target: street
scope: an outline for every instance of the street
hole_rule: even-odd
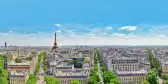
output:
[[[101,82],[100,80],[100,84],[104,84],[102,76],[102,73],[100,67],[101,69],[100,64],[98,59],[97,63],[98,61],[97,67],[98,65],[98,72]],[[95,50],[96,54],[96,58],[97,56],[97,52]]]
[[[100,84],[104,84],[102,76],[102,71],[101,73],[100,64],[98,60],[98,70],[99,76],[101,80],[100,82],[102,83]]]
[[[43,60],[44,59],[42,59],[40,67],[40,72],[37,76],[37,83],[35,84],[45,84],[44,80],[44,76],[43,63],[42,64]]]

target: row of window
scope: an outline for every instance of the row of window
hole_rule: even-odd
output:
[[[112,64],[112,66],[138,66],[138,63],[124,63],[122,64]]]
[[[111,67],[116,69],[119,68],[117,69],[122,68],[124,69],[125,68],[139,68],[136,66],[126,66],[120,67],[122,66],[118,67],[120,66],[117,67],[116,65],[115,67]]]
[[[112,67],[113,70],[126,71],[134,71],[138,69],[138,67]]]
[[[20,83],[24,83],[26,81],[24,80],[17,80],[11,79],[10,82],[10,84]]]
[[[119,63],[138,63],[138,61],[112,61],[112,64]]]
[[[121,82],[121,84],[141,84],[142,80],[140,83],[139,81],[135,82],[129,82],[131,81],[127,82]]]
[[[126,78],[124,79],[120,79],[122,84],[141,84],[142,81],[146,79],[144,78],[136,78],[138,79],[132,78],[134,79],[130,78]]]
[[[132,80],[144,80],[145,78],[146,77],[141,77],[139,78],[120,78],[121,81]]]
[[[60,80],[60,83],[63,84],[69,83],[73,80]],[[77,80],[82,83],[83,82],[85,82],[85,80]]]

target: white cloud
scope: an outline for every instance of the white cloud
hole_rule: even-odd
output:
[[[107,31],[108,30],[112,29],[112,27],[106,27]]]
[[[162,38],[168,38],[166,35],[157,35],[157,37]]]
[[[0,33],[0,35],[10,35],[17,34],[15,32],[11,31],[4,33]]]
[[[126,36],[129,37],[135,37],[138,36],[133,33],[130,33]]]
[[[61,24],[55,24],[56,27],[61,27]]]
[[[75,37],[77,35],[73,34],[69,36]]]
[[[90,36],[94,36],[96,35],[92,33],[88,33],[84,35]]]
[[[92,33],[89,33],[85,34],[84,38],[89,39],[96,39],[97,38],[96,34]]]
[[[117,36],[121,37],[125,36],[125,34],[115,33],[111,34],[113,36]]]
[[[119,30],[123,30],[134,31],[136,30],[137,26],[122,26],[124,27],[120,27]]]
[[[112,33],[114,34],[110,34],[114,37],[119,37],[128,38],[132,38],[138,36],[133,33],[126,34],[120,33]]]
[[[62,31],[61,30],[57,30],[56,33],[61,33]]]

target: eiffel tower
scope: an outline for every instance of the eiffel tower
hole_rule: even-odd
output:
[[[56,40],[56,32],[55,34],[54,44],[52,50],[53,51],[57,52],[56,51],[57,47],[58,48]]]

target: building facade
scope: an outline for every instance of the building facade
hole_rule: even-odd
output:
[[[77,80],[82,84],[86,84],[87,82],[87,81],[89,74],[90,70],[88,69],[79,69],[81,70],[77,69],[72,69],[74,70],[68,70],[64,71],[66,70],[56,71],[55,70],[54,75],[59,82],[59,84],[71,84],[69,83],[73,80]]]
[[[134,59],[112,59],[110,69],[113,71],[137,71],[139,69],[139,65],[138,60]]]
[[[142,81],[146,80],[146,78],[147,72],[144,70],[140,71],[133,71],[129,72],[123,71],[118,71],[114,73],[118,76],[118,77],[121,82],[121,84],[141,84],[142,82]]]
[[[56,77],[59,82],[59,84],[70,84],[70,82],[74,80],[78,80],[81,84],[86,84],[87,82],[87,78],[89,77],[85,76],[81,76],[83,75],[79,76],[56,76]]]
[[[31,71],[31,67],[29,62],[23,63],[16,63],[10,62],[9,64],[8,62],[7,69],[9,71],[21,71],[30,72]]]
[[[9,84],[26,84],[26,83],[29,78],[29,74],[24,72],[24,73],[10,72],[9,77]]]

